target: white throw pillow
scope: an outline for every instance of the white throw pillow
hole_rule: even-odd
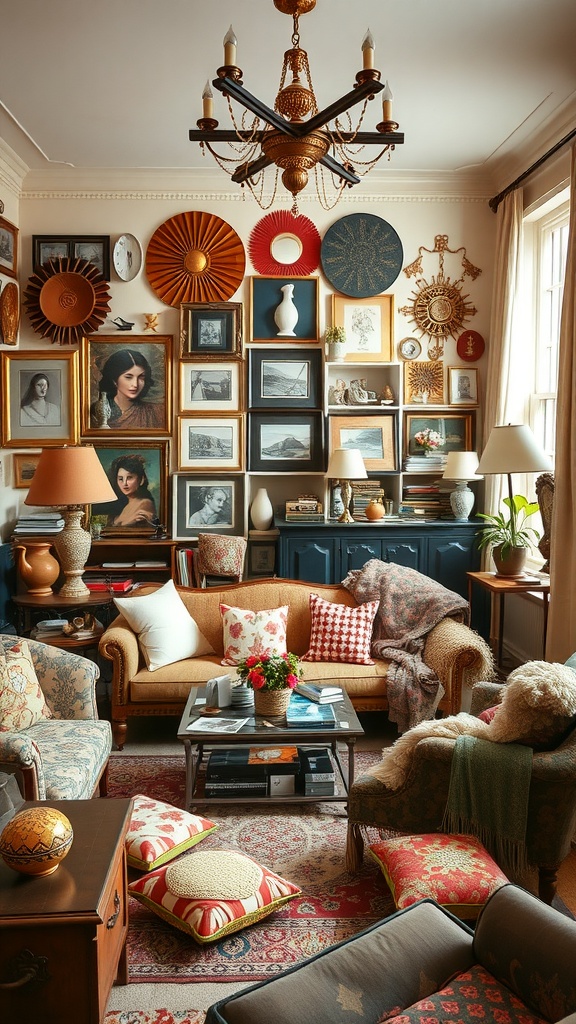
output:
[[[188,611],[176,589],[173,580],[169,581],[153,594],[138,597],[114,598],[115,605],[137,635],[148,669],[152,671],[183,659],[215,653],[213,649]]]

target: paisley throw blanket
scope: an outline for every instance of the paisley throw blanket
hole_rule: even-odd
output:
[[[358,604],[376,600],[380,602],[373,629],[371,654],[376,658],[391,660],[387,678],[389,719],[397,724],[400,733],[433,716],[444,691],[436,675],[423,661],[422,654],[427,634],[447,615],[468,624],[470,607],[465,599],[433,580],[409,568],[371,558],[361,570],[352,570],[342,583],[352,594]]]

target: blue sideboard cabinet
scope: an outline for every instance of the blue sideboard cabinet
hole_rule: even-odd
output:
[[[474,541],[480,523],[476,521],[436,521],[419,523],[395,521],[378,525],[367,523],[342,524],[338,523],[287,523],[280,518],[274,522],[279,531],[278,550],[278,574],[282,577],[317,583],[334,584],[342,581],[350,570],[361,568],[371,557],[407,566],[429,576],[467,599],[468,595],[467,571],[476,570],[480,565],[480,554]]]

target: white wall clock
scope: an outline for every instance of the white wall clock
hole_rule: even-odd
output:
[[[131,281],[139,274],[142,267],[143,259],[142,247],[134,235],[127,233],[121,235],[114,246],[113,253],[113,262],[114,268],[119,278],[124,281]]]

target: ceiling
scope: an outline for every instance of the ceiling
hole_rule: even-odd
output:
[[[49,172],[56,168],[162,169],[175,171],[209,166],[214,176],[225,177],[187,136],[201,114],[201,94],[206,81],[223,62],[223,38],[231,22],[238,38],[238,58],[246,88],[271,106],[278,87],[283,53],[291,44],[292,19],[276,10],[269,0],[9,0],[2,0],[0,24],[0,136],[32,172]],[[393,113],[407,141],[382,166],[391,173],[437,174],[470,172],[494,180],[523,168],[576,125],[576,2],[568,0],[317,0],[316,8],[300,20],[301,45],[308,50],[314,87],[321,108],[349,90],[362,63],[361,42],[369,26],[376,43],[375,65],[389,81],[394,95]],[[225,100],[215,93],[215,115],[223,128],[230,126]],[[382,115],[379,101],[369,105],[364,128],[372,131]]]

